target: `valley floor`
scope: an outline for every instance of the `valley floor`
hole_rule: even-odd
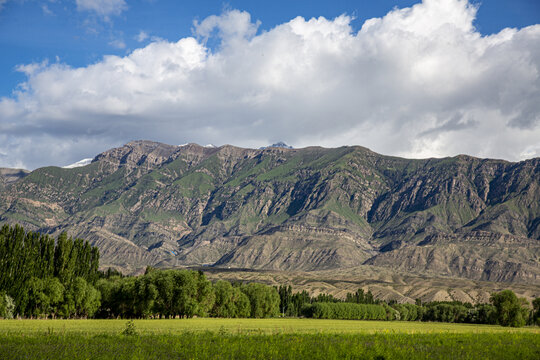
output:
[[[198,318],[194,319],[133,320],[132,335],[123,334],[129,323],[124,320],[0,320],[0,358],[7,359],[162,359],[166,358],[183,359],[326,359],[535,359],[540,358],[540,329],[536,327],[512,329],[495,326],[439,323],[320,320],[310,319],[223,319]]]

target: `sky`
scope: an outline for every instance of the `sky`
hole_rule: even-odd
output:
[[[31,169],[49,165],[64,166],[139,138],[176,145],[190,142],[258,148],[281,140],[295,147],[361,145],[383,154],[413,158],[442,157],[463,154],[516,161],[540,156],[540,0],[490,0],[478,1],[456,0],[259,1],[69,0],[0,0],[0,166]]]

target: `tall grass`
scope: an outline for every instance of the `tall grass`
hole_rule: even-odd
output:
[[[524,333],[533,333],[540,337],[540,327],[508,328],[492,325],[457,324],[433,322],[429,323],[397,321],[369,321],[314,319],[290,318],[247,319],[203,318],[190,318],[192,319],[133,320],[140,335],[181,334],[188,332],[216,332],[224,330],[232,334],[314,334],[318,333],[335,334],[347,333],[352,334],[396,333],[415,334],[450,333],[507,333],[511,332]],[[106,334],[113,335],[118,334],[125,328],[126,320],[59,320],[0,320],[0,335],[11,334],[43,334],[50,329],[56,333],[70,334],[75,333],[91,335]]]
[[[247,335],[229,334],[222,332],[205,332],[189,333],[170,335],[147,335],[133,336],[104,334],[100,335],[66,334],[4,335],[0,336],[0,358],[7,359],[180,359],[376,359],[540,359],[540,337],[530,333],[438,334],[303,334]]]
[[[139,320],[127,322],[123,320],[0,320],[0,359],[245,359],[481,359],[540,359],[540,330],[536,328],[509,329],[498,326],[433,323],[375,321],[320,320],[310,319],[197,319]]]

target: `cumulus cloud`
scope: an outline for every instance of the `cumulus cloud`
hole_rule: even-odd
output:
[[[194,142],[256,147],[282,140],[297,147],[311,145],[334,146],[360,144],[381,153],[411,157],[449,156],[461,153],[514,160],[540,155],[540,25],[519,29],[505,29],[497,34],[482,36],[473,26],[477,8],[464,0],[426,0],[410,8],[394,9],[384,17],[367,20],[358,32],[352,30],[349,16],[343,15],[334,19],[298,17],[266,31],[258,31],[259,24],[246,12],[233,10],[194,23],[193,35],[174,42],[154,41],[124,57],[106,56],[100,62],[76,69],[64,64],[32,64],[19,67],[28,77],[12,97],[0,99],[0,151],[10,155],[1,159],[3,166],[22,165],[31,168],[47,164],[65,165],[134,139],[150,139],[175,144]],[[210,50],[206,42],[213,36],[219,44]]]
[[[86,11],[93,12],[102,17],[107,18],[112,15],[120,15],[123,11],[127,10],[127,3],[123,0],[76,0],[77,11]]]
[[[246,12],[242,12],[235,10],[224,13],[220,16],[213,15],[208,17],[201,22],[194,21],[194,32],[200,37],[206,40],[216,31],[218,36],[225,41],[233,41],[239,39],[251,38],[255,35],[260,24],[260,22],[252,23],[250,14]]]

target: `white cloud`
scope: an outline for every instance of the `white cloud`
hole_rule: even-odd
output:
[[[48,4],[42,4],[41,6],[42,12],[46,15],[53,16],[55,15],[53,11],[49,9],[50,8],[46,5]]]
[[[140,32],[133,38],[139,42],[151,41],[152,42],[159,42],[166,41],[162,38],[157,36],[152,35],[152,36],[146,32],[142,30],[138,31]]]
[[[218,36],[225,41],[231,41],[241,39],[251,38],[255,35],[260,24],[259,22],[253,23],[251,21],[251,17],[249,13],[236,10],[231,10],[219,16],[213,15],[208,17],[201,22],[194,21],[194,30],[195,34],[207,40],[213,33],[217,29]]]
[[[24,74],[29,77],[41,71],[46,70],[49,62],[46,58],[46,60],[44,60],[40,63],[35,63],[20,65],[16,66],[15,70]]]
[[[85,11],[94,12],[98,15],[104,18],[107,18],[112,15],[120,15],[123,11],[127,10],[127,3],[123,0],[76,0],[77,10],[80,11]]]
[[[113,47],[119,49],[125,49],[126,47],[126,46],[125,42],[121,39],[112,39],[108,44]]]
[[[149,38],[149,37],[148,33],[142,30],[141,30],[137,36],[134,38],[139,42],[143,42]]]
[[[134,139],[150,139],[175,144],[186,142],[224,144],[257,147],[282,140],[295,146],[317,145],[334,146],[359,144],[385,154],[415,157],[444,156],[461,153],[514,160],[540,155],[540,24],[521,29],[507,29],[490,36],[483,36],[472,26],[477,9],[464,0],[427,0],[411,8],[393,10],[383,18],[369,19],[357,33],[350,28],[351,18],[345,15],[332,19],[299,17],[261,33],[248,13],[232,10],[194,24],[194,37],[183,38],[176,42],[154,41],[124,57],[108,56],[98,63],[79,69],[60,64],[32,64],[19,67],[28,76],[14,97],[0,99],[0,151],[10,154],[0,167],[21,163],[30,168],[41,165],[70,163]],[[206,39],[216,35],[220,44],[211,51],[206,46]]]

